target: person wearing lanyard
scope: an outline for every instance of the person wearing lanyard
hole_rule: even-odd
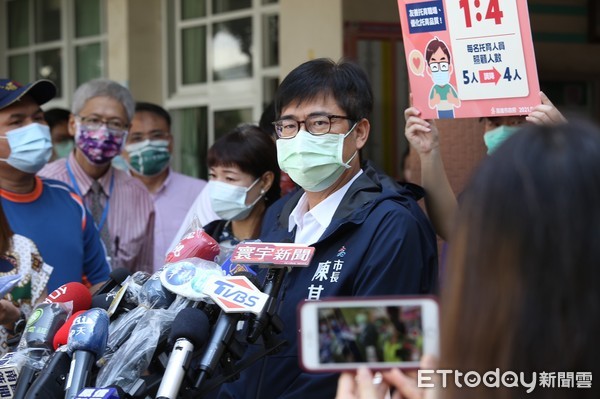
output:
[[[84,200],[86,205],[93,217],[106,249],[107,255],[113,268],[124,267],[131,272],[140,271],[152,272],[153,268],[154,224],[154,208],[152,200],[142,183],[125,172],[111,166],[112,159],[120,153],[125,142],[134,112],[135,103],[128,89],[111,80],[103,79],[96,79],[83,84],[75,91],[69,122],[69,132],[75,139],[75,150],[65,159],[61,159],[47,165],[38,174],[62,181],[70,185]]]

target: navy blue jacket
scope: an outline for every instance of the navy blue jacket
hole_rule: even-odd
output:
[[[401,186],[367,166],[363,174],[356,179],[344,197],[329,226],[316,244],[314,257],[309,268],[293,268],[284,281],[280,296],[279,314],[284,324],[283,338],[289,342],[288,346],[280,352],[262,359],[243,372],[238,381],[223,385],[219,398],[322,398],[330,399],[335,397],[338,374],[313,374],[304,372],[299,365],[297,338],[297,305],[304,299],[319,299],[335,296],[364,296],[433,293],[437,287],[437,247],[435,234],[428,220],[416,202],[413,192]],[[302,189],[289,198],[273,204],[265,215],[261,240],[265,242],[293,242],[295,231],[288,232],[288,218],[303,193]],[[249,348],[248,355],[257,348]]]

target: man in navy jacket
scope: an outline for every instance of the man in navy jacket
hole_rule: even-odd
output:
[[[355,64],[345,62],[337,63],[327,59],[318,59],[304,63],[291,72],[280,85],[276,99],[278,160],[281,167],[302,189],[271,206],[264,219],[261,240],[265,242],[294,242],[314,246],[316,251],[309,267],[292,269],[287,275],[280,291],[278,313],[283,322],[282,338],[290,343],[283,350],[259,361],[241,373],[240,379],[221,388],[220,397],[235,398],[335,398],[338,374],[309,374],[302,370],[298,356],[296,308],[301,301],[337,296],[371,296],[433,293],[437,287],[437,256],[435,235],[427,219],[417,204],[413,192],[377,172],[364,161],[361,168],[360,151],[367,142],[370,129],[369,118],[373,103],[371,90],[366,74]],[[260,349],[251,347],[245,355],[250,356]]]

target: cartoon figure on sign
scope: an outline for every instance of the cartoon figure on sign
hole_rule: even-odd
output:
[[[455,88],[450,83],[450,79],[453,69],[450,52],[446,44],[436,37],[428,43],[425,52],[425,57],[427,64],[427,71],[434,83],[429,96],[429,107],[432,109],[437,108],[439,118],[454,118],[454,108],[460,107],[461,103]]]

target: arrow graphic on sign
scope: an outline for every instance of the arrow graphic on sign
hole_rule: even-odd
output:
[[[479,71],[479,74],[481,83],[492,83],[497,84],[501,77],[501,74],[497,71],[495,67],[489,70],[483,70]]]

